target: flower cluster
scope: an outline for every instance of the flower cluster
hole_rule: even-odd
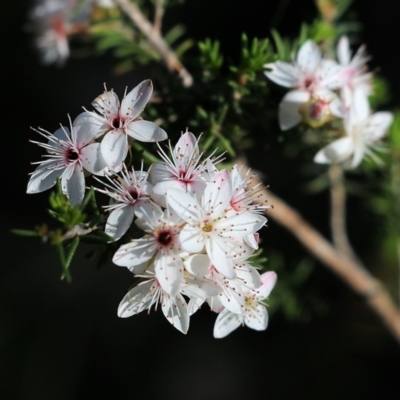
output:
[[[69,37],[85,28],[85,24],[89,18],[92,6],[96,4],[101,7],[106,7],[108,8],[113,6],[113,0],[88,0],[84,1],[74,0],[37,0],[35,5],[32,9],[30,15],[33,30],[36,32],[36,46],[41,54],[41,58],[44,64],[63,64],[68,58],[70,54],[69,43]]]
[[[169,156],[159,144],[160,160],[145,171],[142,165],[139,171],[125,164],[130,142],[134,139],[147,142],[157,142],[167,138],[166,132],[152,122],[144,120],[139,116],[152,95],[152,82],[145,80],[124,96],[121,102],[113,91],[106,91],[95,99],[92,104],[96,111],[84,111],[67,127],[62,126],[53,135],[39,127],[36,131],[47,139],[47,143],[33,141],[48,152],[31,175],[27,193],[41,192],[50,188],[60,179],[62,191],[73,205],[82,204],[85,188],[85,178],[92,174],[104,187],[94,189],[110,197],[110,203],[102,208],[110,214],[104,223],[106,234],[114,241],[134,236],[132,240],[120,246],[112,258],[116,265],[128,268],[140,281],[123,299],[118,309],[119,317],[127,317],[160,304],[166,319],[183,333],[187,332],[191,315],[207,302],[211,309],[219,314],[214,331],[214,337],[224,337],[241,324],[257,330],[267,329],[268,317],[264,302],[276,282],[276,274],[270,271],[261,275],[249,260],[258,248],[259,230],[268,222],[262,213],[271,206],[260,200],[260,186],[251,184],[254,176],[237,165],[230,170],[216,168],[224,155],[203,157],[199,150],[198,139],[188,131],[182,134],[175,147],[169,146]]]
[[[140,115],[151,96],[153,89],[151,81],[147,80],[141,83],[130,92],[126,94],[120,103],[116,94],[112,91],[106,91],[95,99],[92,104],[99,113],[86,111],[80,114],[72,123],[70,119],[70,128],[62,126],[52,134],[40,128],[36,131],[47,139],[47,143],[32,141],[47,151],[44,160],[33,164],[40,164],[32,174],[28,184],[27,193],[37,193],[47,190],[55,185],[57,178],[61,179],[62,192],[67,196],[72,205],[79,205],[83,200],[85,188],[85,177],[91,174],[98,175],[109,175],[121,170],[129,149],[129,142],[134,139],[149,142],[159,141],[167,138],[167,133],[154,123],[141,119]]]
[[[126,267],[142,281],[127,293],[119,306],[118,313],[119,317],[129,317],[160,303],[163,312],[168,321],[181,332],[186,333],[189,327],[189,318],[205,301],[216,313],[221,313],[217,320],[214,333],[215,337],[223,337],[243,323],[256,330],[267,329],[267,312],[261,301],[267,297],[276,280],[276,274],[272,272],[260,275],[249,259],[258,247],[258,230],[268,221],[261,214],[269,205],[255,203],[258,188],[248,189],[252,176],[242,176],[240,167],[234,166],[232,170],[217,170],[216,166],[221,157],[201,159],[197,140],[191,132],[185,132],[173,150],[170,146],[171,159],[160,147],[160,155],[163,161],[153,165],[150,172],[123,172],[121,177],[103,191],[113,198],[112,211],[107,222],[106,232],[117,239],[126,232],[135,215],[134,223],[145,235],[121,246],[114,255],[113,261],[116,265]]]
[[[335,140],[324,147],[316,154],[314,161],[321,164],[342,163],[347,168],[356,168],[365,156],[370,156],[378,161],[371,149],[384,135],[392,122],[393,116],[388,112],[371,113],[368,96],[372,93],[372,74],[368,72],[366,64],[369,59],[363,46],[352,56],[347,36],[339,40],[337,47],[337,60],[323,57],[317,44],[310,40],[306,41],[299,49],[296,60],[291,63],[279,61],[264,65],[267,69],[266,76],[274,82],[280,85],[291,89],[284,97],[279,106],[279,122],[282,130],[288,130],[303,121],[315,129],[336,118],[340,118],[342,122],[342,127]]]

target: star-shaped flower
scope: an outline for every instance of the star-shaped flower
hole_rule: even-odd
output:
[[[128,137],[134,139],[145,142],[153,142],[165,140],[167,136],[166,132],[153,122],[142,120],[140,115],[152,95],[153,88],[151,80],[145,80],[138,85],[124,97],[120,103],[117,95],[112,91],[106,91],[95,99],[92,104],[98,113],[86,111],[78,116],[76,124],[89,125],[97,126],[98,132],[97,136],[105,135],[101,142],[101,152],[108,166],[113,170],[119,171],[127,155],[129,146]]]

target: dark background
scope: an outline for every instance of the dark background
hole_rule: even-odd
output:
[[[100,93],[104,82],[121,94],[126,84],[131,88],[148,75],[143,71],[116,77],[109,72],[113,62],[111,57],[70,59],[65,68],[41,67],[31,45],[32,39],[24,29],[29,1],[13,1],[0,3],[0,106],[2,129],[0,220],[1,257],[0,282],[0,399],[115,399],[126,398],[149,399],[245,399],[250,398],[285,399],[398,399],[400,395],[399,365],[400,348],[361,299],[322,266],[318,265],[310,280],[330,307],[325,314],[313,317],[308,324],[288,322],[278,313],[271,320],[268,330],[260,333],[247,329],[239,329],[224,340],[216,340],[211,337],[215,316],[204,309],[192,318],[189,333],[185,336],[171,327],[160,312],[120,320],[116,313],[119,302],[132,284],[131,276],[126,269],[110,265],[99,270],[85,258],[84,248],[72,265],[73,285],[60,282],[60,267],[54,250],[34,240],[10,235],[11,228],[30,228],[47,219],[44,209],[49,194],[25,195],[28,174],[32,169],[28,162],[38,160],[41,151],[27,141],[38,136],[28,128],[39,125],[53,131],[59,122],[65,123],[67,111],[74,117]],[[268,35],[278,1],[246,0],[225,1],[188,0],[186,6],[178,6],[167,15],[167,24],[179,19],[187,25],[189,35],[199,40],[205,37],[219,38],[225,51],[235,58],[241,31],[260,38]],[[391,82],[392,106],[400,105],[399,53],[400,35],[397,2],[386,0],[357,0],[352,7],[365,27],[361,35],[373,57],[372,68],[379,71]],[[303,201],[289,195],[300,187],[288,187],[292,179],[280,170],[286,163],[273,163],[266,157],[265,168],[276,192],[286,198],[320,226],[327,228],[318,218],[326,219],[327,198],[315,197]],[[282,23],[278,27],[284,34],[296,34],[301,20],[312,21],[315,12],[312,0],[289,1]],[[268,230],[270,238],[286,235],[285,244],[288,255],[300,246],[271,221]],[[349,228],[356,238],[374,227],[367,221]],[[366,262],[367,250],[356,239],[357,249]]]

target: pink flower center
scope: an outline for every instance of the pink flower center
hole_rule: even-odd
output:
[[[162,229],[157,232],[156,239],[159,244],[164,247],[171,245],[173,241],[173,237],[174,238],[172,230],[164,228],[165,229]]]
[[[111,122],[112,127],[115,129],[120,129],[123,125],[125,121],[123,118],[119,117],[115,117]]]
[[[75,162],[75,161],[79,159],[79,153],[76,152],[73,148],[69,148],[66,152],[65,154],[66,164],[70,164]]]

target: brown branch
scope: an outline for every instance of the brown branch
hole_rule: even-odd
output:
[[[340,253],[296,211],[279,198],[270,192],[263,191],[263,195],[267,197],[269,201],[275,208],[268,213],[269,217],[279,223],[287,229],[317,258],[328,268],[339,276],[356,292],[364,297],[370,306],[381,318],[388,329],[400,344],[400,313],[393,301],[381,283],[369,273],[363,265]]]
[[[263,189],[257,201],[264,205],[266,200],[273,205],[273,209],[268,212],[268,216],[280,224],[292,233],[303,245],[306,248],[329,269],[341,278],[357,293],[364,297],[370,306],[381,319],[396,340],[400,343],[400,312],[384,287],[379,280],[372,276],[362,263],[343,254],[339,251],[304,219],[299,213],[271,192]],[[259,179],[253,179],[249,184],[249,189],[260,183]],[[246,165],[241,158],[237,163]],[[243,168],[244,172],[249,168]]]
[[[155,12],[154,17],[153,28],[156,33],[160,34],[161,30],[163,14],[164,14],[164,0],[154,0],[155,4]]]
[[[343,170],[341,166],[337,164],[332,164],[329,168],[328,173],[330,181],[331,211],[331,223],[332,239],[336,248],[344,254],[357,261],[357,257],[348,239],[346,225],[346,194],[344,182]]]
[[[164,40],[160,33],[155,30],[154,27],[143,14],[136,4],[135,4],[129,0],[115,0],[116,5],[132,20],[137,28],[145,35],[164,61],[167,67],[170,71],[178,74],[181,78],[185,87],[190,87],[193,83],[193,79],[191,75],[178,59],[176,55]]]

